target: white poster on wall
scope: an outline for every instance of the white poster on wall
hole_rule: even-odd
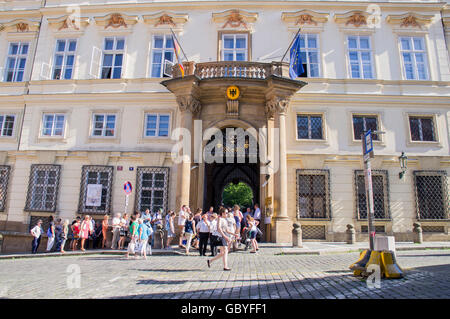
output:
[[[87,186],[86,205],[87,206],[94,206],[96,207],[101,206],[101,202],[102,190],[103,185],[101,184],[88,184]]]

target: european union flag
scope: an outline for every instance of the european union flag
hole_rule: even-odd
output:
[[[298,77],[304,72],[300,51],[300,34],[298,34],[290,50],[290,59],[289,74],[292,80]]]

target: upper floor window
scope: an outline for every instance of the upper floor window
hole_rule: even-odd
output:
[[[300,51],[304,72],[300,77],[320,77],[319,56],[318,34],[300,34],[300,45],[301,49]]]
[[[120,79],[122,74],[122,70],[124,54],[125,44],[125,39],[117,37],[113,37],[104,39],[103,56],[103,60],[101,74],[101,79]]]
[[[94,114],[93,117],[93,123],[92,136],[97,137],[97,136],[102,137],[115,137],[116,115],[114,114]]]
[[[357,140],[361,140],[361,135],[370,130],[373,132],[378,130],[378,119],[376,115],[353,115],[353,123],[354,139]],[[379,140],[379,138],[377,134],[372,134],[372,139],[375,140]]]
[[[71,79],[72,77],[75,58],[75,53],[77,44],[77,40],[68,40],[62,39],[57,41],[56,46],[56,50],[53,69],[53,74],[52,76],[54,80],[61,79]]]
[[[145,136],[148,137],[168,137],[169,133],[170,115],[166,114],[147,114],[146,117],[145,132]]]
[[[3,137],[9,137],[13,136],[13,132],[14,128],[15,117],[14,115],[10,115],[0,114],[0,136]]]
[[[19,82],[23,81],[25,71],[26,63],[29,47],[29,43],[10,43],[9,48],[7,59],[5,82]]]
[[[43,123],[42,136],[62,136],[64,135],[64,131],[65,115],[63,114],[44,114],[43,119]]]
[[[424,38],[420,37],[400,37],[400,49],[402,58],[404,77],[408,80],[428,80],[427,59],[426,49],[425,47]]]
[[[411,139],[413,141],[436,141],[434,122],[432,117],[427,117],[409,116],[409,120]]]
[[[322,116],[320,115],[297,115],[297,139],[323,139]]]
[[[151,55],[152,59],[151,68],[151,77],[171,77],[171,68],[174,63],[174,45],[172,35],[154,35],[153,38]]]
[[[350,70],[351,78],[368,79],[374,79],[373,64],[372,53],[370,41],[370,36],[348,36],[348,51],[350,66]]]
[[[222,54],[222,61],[248,61],[248,34],[222,34],[222,46],[221,50]]]

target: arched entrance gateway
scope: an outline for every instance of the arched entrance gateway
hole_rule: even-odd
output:
[[[288,216],[287,205],[287,178],[285,117],[291,97],[307,83],[288,79],[288,64],[279,62],[267,63],[241,62],[213,62],[203,63],[183,62],[186,76],[182,77],[177,66],[173,67],[173,79],[160,82],[175,95],[179,110],[177,124],[191,133],[190,140],[191,148],[188,154],[190,158],[178,164],[175,172],[177,177],[176,204],[177,209],[183,204],[208,209],[210,205],[216,207],[221,204],[223,189],[227,184],[242,182],[250,186],[254,197],[253,201],[260,204],[262,215],[274,212],[270,227],[262,227],[265,240],[281,243],[291,242],[292,222]],[[239,130],[245,134],[235,134]]]

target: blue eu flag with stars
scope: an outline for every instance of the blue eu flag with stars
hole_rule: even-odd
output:
[[[301,58],[300,47],[300,34],[298,34],[290,50],[290,59],[289,74],[291,79],[294,79],[300,76],[304,71],[304,70]]]

